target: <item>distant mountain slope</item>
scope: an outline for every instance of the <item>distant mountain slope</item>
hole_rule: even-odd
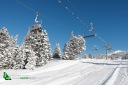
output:
[[[117,51],[112,52],[108,54],[108,57],[111,58],[115,59],[119,58],[124,59],[128,59],[128,51],[117,50]]]
[[[128,59],[128,51],[116,50],[118,51],[114,51],[110,53],[108,53],[108,58],[111,59],[120,59],[118,58],[123,59]],[[106,58],[106,54],[101,54],[96,58],[103,59],[101,58]]]

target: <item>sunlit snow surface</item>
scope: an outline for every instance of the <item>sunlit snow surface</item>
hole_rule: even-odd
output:
[[[83,59],[79,60],[73,60],[55,60],[49,61],[49,63],[42,67],[38,68],[34,70],[1,70],[0,73],[0,85],[128,85],[128,61],[126,60],[108,60],[86,59]],[[3,77],[3,72],[5,72],[13,79],[11,80],[4,80]],[[29,79],[20,79],[24,77],[26,77]]]

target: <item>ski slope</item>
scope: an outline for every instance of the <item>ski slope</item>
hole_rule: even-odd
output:
[[[106,60],[86,59],[83,59],[79,60],[73,60],[75,61],[67,60],[53,60],[51,61],[46,65],[40,68],[38,68],[34,70],[1,70],[0,73],[0,85],[128,85],[128,61],[126,60]],[[3,77],[3,72],[5,72],[13,79],[11,80],[4,80]],[[28,77],[28,79],[22,79],[19,77]]]

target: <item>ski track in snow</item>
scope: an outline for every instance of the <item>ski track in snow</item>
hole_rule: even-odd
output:
[[[119,72],[120,68],[118,68],[120,64],[110,73],[110,74],[108,78],[101,84],[104,85],[113,85],[116,79]]]
[[[56,60],[51,61],[46,65],[42,67],[38,68],[34,70],[4,70],[0,71],[0,85],[37,85],[128,85],[128,61],[120,60],[121,61],[115,60],[117,61],[105,60],[104,60],[86,59],[82,60],[77,60],[73,61],[67,60],[62,60],[54,61]],[[13,79],[10,81],[6,81],[2,78],[3,76],[3,72],[7,72],[9,76],[14,75],[28,75],[31,77],[35,77],[35,79],[22,80],[20,79]]]
[[[117,77],[117,81],[112,85],[128,85],[128,61],[126,62],[127,61],[122,61],[122,63],[119,68],[120,69],[118,74]]]
[[[119,61],[121,62],[115,69],[114,73],[111,74],[111,76],[105,84],[106,85],[128,85],[128,79],[127,81],[128,77],[128,61],[121,60],[123,61]],[[104,84],[103,83],[103,85],[104,85]]]

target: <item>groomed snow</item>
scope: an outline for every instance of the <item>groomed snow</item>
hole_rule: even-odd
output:
[[[42,67],[38,68],[34,70],[1,70],[0,73],[0,85],[128,85],[128,65],[128,61],[127,60],[123,61],[125,60],[107,60],[97,59],[99,60],[93,59],[82,59],[80,60],[59,60],[53,60],[49,62],[49,63]],[[7,74],[13,79],[8,81],[3,79],[3,72],[7,72]],[[30,79],[20,79],[20,77],[27,77]]]

